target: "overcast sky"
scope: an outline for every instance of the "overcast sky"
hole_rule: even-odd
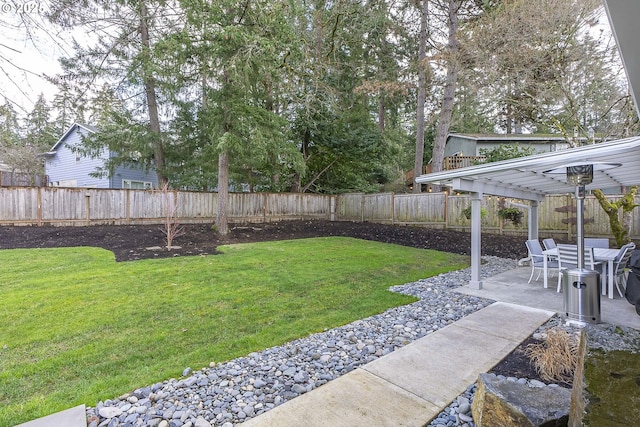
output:
[[[70,35],[69,31],[60,33],[45,21],[43,14],[48,8],[48,1],[16,0],[0,0],[0,103],[4,103],[4,98],[9,99],[21,115],[31,111],[40,93],[43,93],[50,102],[57,90],[43,78],[44,74],[53,76],[61,71],[57,61],[58,57],[69,53],[69,46]]]
[[[50,103],[57,92],[56,87],[45,80],[44,75],[54,76],[62,71],[56,58],[73,55],[70,43],[72,36],[81,39],[88,36],[79,31],[61,30],[48,23],[43,16],[49,7],[49,0],[0,0],[0,104],[4,104],[4,97],[14,104],[16,109],[22,116],[31,111],[40,93],[43,93]],[[601,30],[609,34],[610,30],[606,14],[602,13],[599,25],[592,29],[594,37]]]

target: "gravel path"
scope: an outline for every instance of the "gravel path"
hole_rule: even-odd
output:
[[[470,268],[391,288],[395,291],[416,296],[421,300],[412,304],[390,309],[380,314],[243,357],[194,371],[186,367],[180,379],[172,379],[135,390],[120,397],[102,402],[86,410],[90,427],[103,426],[116,427],[120,426],[201,427],[219,426],[231,427],[309,391],[411,342],[456,321],[473,312],[490,305],[493,301],[455,292],[455,288],[467,283],[470,279]],[[474,427],[470,411],[476,385],[472,385],[429,424],[433,427],[455,426]],[[590,337],[604,348],[623,349],[637,347],[640,340],[640,331],[626,330],[622,333],[611,325],[601,324],[586,327]],[[482,266],[481,277],[486,278],[516,267],[516,260],[485,256],[486,263]],[[536,332],[541,335],[549,327],[558,326],[565,327],[561,319],[555,316]],[[509,378],[537,387],[549,386],[536,380],[517,378]],[[577,329],[568,327],[574,334]]]
[[[392,290],[420,297],[420,301],[404,306],[393,308],[383,313],[276,347],[206,368],[193,371],[186,367],[181,379],[173,379],[141,388],[118,398],[102,402],[87,410],[90,426],[122,426],[203,427],[217,425],[228,427],[260,414],[297,396],[313,389],[424,336],[492,303],[493,301],[457,293],[451,290],[470,281],[470,269],[464,269],[392,288]],[[516,267],[516,260],[486,257],[487,263],[482,266],[482,277],[488,277]]]

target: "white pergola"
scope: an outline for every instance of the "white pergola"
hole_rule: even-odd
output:
[[[424,175],[415,179],[417,183],[445,185],[457,191],[463,191],[472,193],[471,256],[472,275],[470,285],[479,289],[483,286],[480,277],[481,238],[480,205],[483,194],[517,198],[530,201],[529,227],[529,238],[538,238],[538,203],[548,194],[573,193],[576,187],[566,181],[566,174],[558,173],[568,165],[594,164],[594,180],[586,189],[625,187],[640,184],[640,136],[628,139],[570,149],[454,170]],[[623,62],[638,115],[640,115],[640,48],[637,19],[640,15],[640,0],[602,0]]]
[[[521,199],[529,202],[530,210],[528,229],[530,239],[538,238],[538,205],[546,195],[574,193],[576,186],[568,183],[565,172],[568,165],[594,165],[593,181],[585,189],[618,189],[634,185],[640,185],[640,136],[631,138],[536,155],[418,176],[416,182],[424,184],[435,184],[449,187],[455,191],[471,192],[471,287],[481,289],[480,270],[481,246],[481,201],[484,194]]]

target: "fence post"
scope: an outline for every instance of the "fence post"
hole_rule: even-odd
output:
[[[130,197],[130,190],[126,189],[125,205],[126,213],[126,221],[129,225],[131,222],[131,211],[130,202],[131,204]]]
[[[361,222],[364,222],[364,218],[365,202],[365,195],[366,194],[362,193],[361,204]]]
[[[267,193],[263,193],[262,201],[263,201],[262,205],[263,215],[263,222],[266,222],[267,212]]]
[[[444,197],[444,226],[445,230],[449,228],[448,214],[449,200],[449,196],[446,191],[443,191]]]
[[[37,222],[38,226],[42,226],[42,191],[44,191],[44,187],[39,187],[37,193]]]
[[[392,191],[391,196],[391,223],[394,224],[395,224],[395,195]]]
[[[90,193],[86,192],[88,193],[85,193],[85,197],[86,215],[86,221],[87,225],[90,225]]]
[[[329,196],[330,198],[330,208],[329,217],[330,221],[335,221],[336,219],[337,199],[338,196]]]

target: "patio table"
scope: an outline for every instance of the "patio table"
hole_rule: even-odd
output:
[[[606,294],[608,288],[608,297],[613,300],[614,290],[614,279],[613,274],[608,274],[608,272],[613,272],[613,266],[615,258],[619,254],[619,249],[593,248],[594,254],[594,260],[603,263],[603,271],[601,279],[602,285],[602,291],[603,295]],[[549,257],[557,257],[557,248],[551,248],[553,249],[544,250],[542,255],[545,255],[543,259],[543,272],[544,288],[548,288],[547,271],[547,262]],[[605,277],[608,280],[605,287]]]

